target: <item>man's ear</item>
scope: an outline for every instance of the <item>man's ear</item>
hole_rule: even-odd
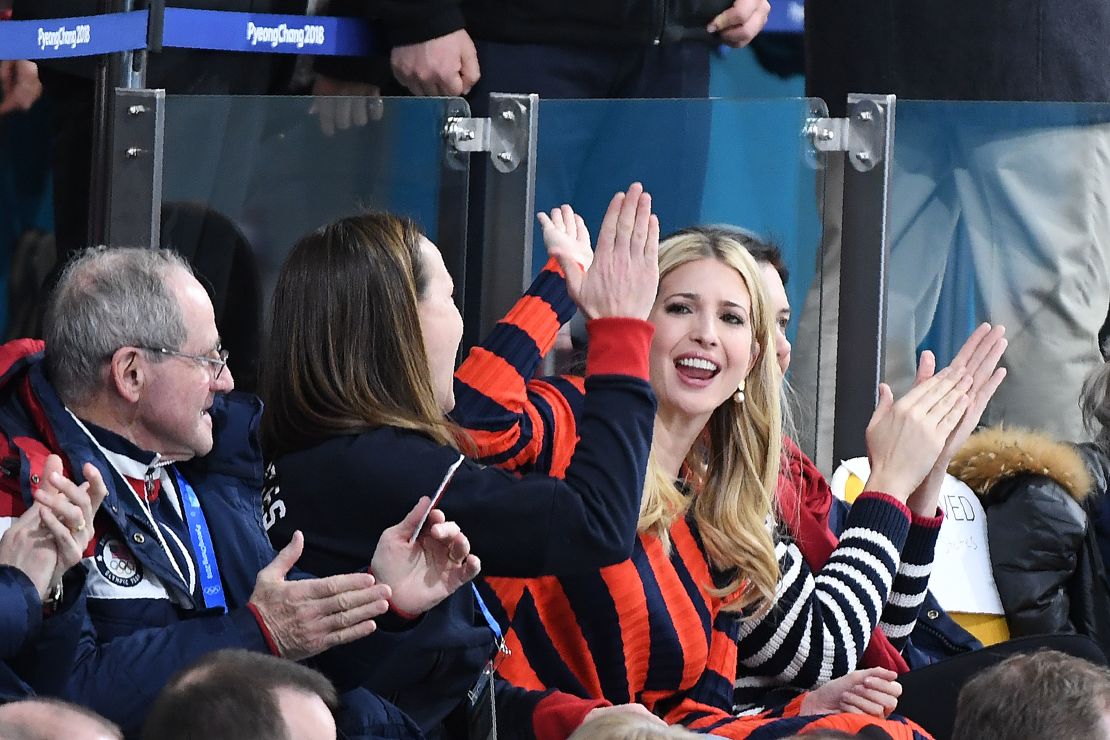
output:
[[[124,347],[117,350],[111,357],[108,370],[109,374],[108,382],[123,399],[133,403],[138,401],[148,380],[147,369],[147,359],[143,355],[142,350],[132,347]]]

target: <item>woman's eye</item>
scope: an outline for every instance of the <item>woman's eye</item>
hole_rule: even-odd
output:
[[[665,309],[666,313],[673,314],[687,314],[691,313],[690,307],[681,303],[674,303],[666,306]]]
[[[787,330],[789,323],[790,319],[785,317],[779,319],[777,323],[780,329],[784,332]]]
[[[741,326],[745,324],[745,317],[738,314],[729,313],[722,316],[723,321],[730,324]]]

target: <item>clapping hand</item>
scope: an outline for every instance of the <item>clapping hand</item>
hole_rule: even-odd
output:
[[[416,616],[430,609],[474,578],[480,572],[480,562],[477,556],[471,554],[469,542],[456,523],[447,521],[443,512],[434,508],[428,515],[421,530],[413,541],[413,535],[430,503],[427,496],[421,498],[401,522],[385,530],[379,540],[373,558],[371,568],[381,582],[388,584],[392,590],[391,604],[395,610],[407,615]]]
[[[633,183],[625,193],[617,193],[610,203],[602,223],[592,264],[584,277],[565,267],[568,291],[586,318],[623,317],[646,319],[653,305],[658,285],[658,258],[659,220],[651,211],[651,198],[639,183]],[[564,230],[570,229],[564,217]],[[575,228],[577,242],[577,221]]]

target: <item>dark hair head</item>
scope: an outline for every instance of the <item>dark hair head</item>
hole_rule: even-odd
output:
[[[191,740],[195,738],[235,738],[239,740],[290,740],[276,696],[278,689],[288,689],[319,697],[331,711],[338,708],[336,689],[326,677],[312,669],[294,662],[264,654],[235,649],[215,651],[204,656],[198,662],[174,675],[157,698],[143,726],[143,740]]]
[[[1015,655],[979,673],[966,683],[959,696],[952,740],[977,740],[988,737],[998,740],[1026,740],[1030,738],[1066,738],[1070,740],[1101,740],[1105,737],[1103,720],[1110,707],[1110,672],[1107,668],[1058,651],[1042,650],[1034,653]]]
[[[381,425],[417,430],[445,444],[452,444],[451,433],[435,400],[416,306],[427,284],[420,256],[421,232],[411,220],[383,213],[369,213],[339,220],[300,239],[283,265],[273,296],[271,331],[263,362],[262,396],[267,408],[262,420],[262,441],[268,457],[308,447],[334,435],[362,432]]]

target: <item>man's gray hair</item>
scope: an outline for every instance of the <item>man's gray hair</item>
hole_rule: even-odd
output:
[[[101,386],[103,366],[120,347],[132,346],[180,350],[187,338],[187,331],[178,301],[167,283],[167,277],[176,267],[191,275],[193,271],[186,261],[174,251],[160,249],[95,247],[76,255],[67,265],[52,295],[44,321],[44,337],[46,344],[46,366],[54,387],[67,405],[88,401]],[[160,354],[151,356],[157,361],[165,358]]]

